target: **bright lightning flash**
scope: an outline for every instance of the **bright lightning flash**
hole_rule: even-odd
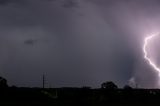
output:
[[[159,78],[160,76],[160,69],[148,56],[147,50],[146,49],[148,44],[151,39],[159,35],[160,34],[155,34],[150,36],[149,36],[144,39],[144,43],[143,47],[144,57],[154,69],[155,70],[159,73]]]

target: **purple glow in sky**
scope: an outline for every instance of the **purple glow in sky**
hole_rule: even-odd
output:
[[[158,85],[159,78],[157,74],[144,58],[144,55],[142,51],[143,41],[146,36],[151,33],[159,32],[160,28],[160,0],[0,0],[0,76],[5,77],[8,81],[9,85],[24,86],[41,86],[42,74],[46,73],[47,86],[55,87],[72,86],[80,87],[83,86],[100,87],[100,84],[105,81],[112,81],[120,87],[122,87],[126,84],[132,83],[133,86],[138,83],[139,87],[152,88],[160,87]],[[152,43],[146,47],[150,49],[155,48],[154,50],[147,50],[148,55],[154,62],[158,66],[160,58],[159,53],[158,44],[159,36],[154,42],[156,42],[157,46]]]
[[[160,68],[148,57],[148,54],[146,49],[147,49],[147,46],[149,43],[150,40],[152,40],[152,38],[153,38],[160,35],[159,34],[153,34],[153,35],[151,35],[145,38],[145,40],[144,39],[143,52],[144,52],[144,57],[154,69],[154,70],[158,71],[159,74],[160,74]],[[159,76],[160,76],[160,75]]]
[[[154,63],[154,61],[148,56],[147,47],[152,39],[160,35],[160,34],[152,34],[152,35],[145,37],[144,42],[143,48],[144,56],[144,57],[149,63],[153,68],[154,70],[158,72],[159,76],[159,80],[160,78],[160,68],[156,65],[158,64]]]

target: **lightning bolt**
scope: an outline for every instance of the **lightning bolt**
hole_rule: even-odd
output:
[[[153,34],[155,35],[151,35],[147,37],[144,39],[144,43],[143,47],[144,57],[149,63],[153,68],[155,70],[159,73],[159,78],[160,76],[160,69],[148,56],[147,50],[145,49],[147,49],[147,45],[148,45],[150,40],[155,37],[159,35],[160,34]]]

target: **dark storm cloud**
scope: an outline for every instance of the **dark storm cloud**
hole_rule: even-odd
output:
[[[0,4],[5,4],[11,1],[9,0],[0,0]]]
[[[1,5],[0,8],[0,56],[0,64],[1,74],[7,78],[10,84],[15,84],[19,86],[41,86],[41,77],[44,72],[47,78],[47,85],[52,87],[67,86],[80,86],[87,85],[95,87],[99,86],[103,81],[111,80],[115,82],[120,86],[127,84],[130,79],[134,77],[136,82],[140,82],[141,85],[149,87],[153,85],[152,83],[157,81],[153,77],[154,73],[148,69],[146,76],[142,76],[142,71],[133,72],[141,67],[142,70],[145,65],[137,65],[137,61],[142,58],[141,54],[140,41],[143,37],[138,35],[143,34],[139,30],[144,25],[139,25],[138,29],[134,27],[136,23],[146,23],[140,18],[144,16],[148,10],[147,6],[150,3],[156,4],[156,0],[143,5],[144,1],[123,0],[119,1],[115,0],[0,0]],[[145,84],[145,80],[143,78],[150,75],[151,72],[150,84]],[[134,11],[143,11],[138,13]],[[150,11],[153,11],[150,6]],[[27,46],[29,45],[35,45],[33,46]],[[142,15],[138,14],[145,13]]]
[[[28,39],[24,41],[24,44],[30,45],[34,45],[32,44],[36,43],[36,40],[32,39]]]
[[[13,3],[23,3],[25,1],[21,0],[0,0],[0,5],[2,6],[3,5],[7,5]]]
[[[79,4],[78,3],[76,0],[68,0],[64,2],[63,6],[66,8],[78,7]]]

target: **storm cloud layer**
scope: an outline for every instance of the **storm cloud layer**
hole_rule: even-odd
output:
[[[86,86],[99,87],[102,82],[107,81],[113,81],[121,87],[126,84],[131,83],[137,84],[141,87],[153,88],[158,87],[157,82],[158,78],[157,73],[152,70],[152,69],[143,58],[142,46],[144,37],[159,30],[159,19],[160,15],[158,14],[160,2],[157,0],[0,0],[0,74],[6,78],[7,78],[10,85],[23,86],[41,86],[42,79],[42,75],[45,74],[47,82],[46,85],[51,87],[74,86]]]

